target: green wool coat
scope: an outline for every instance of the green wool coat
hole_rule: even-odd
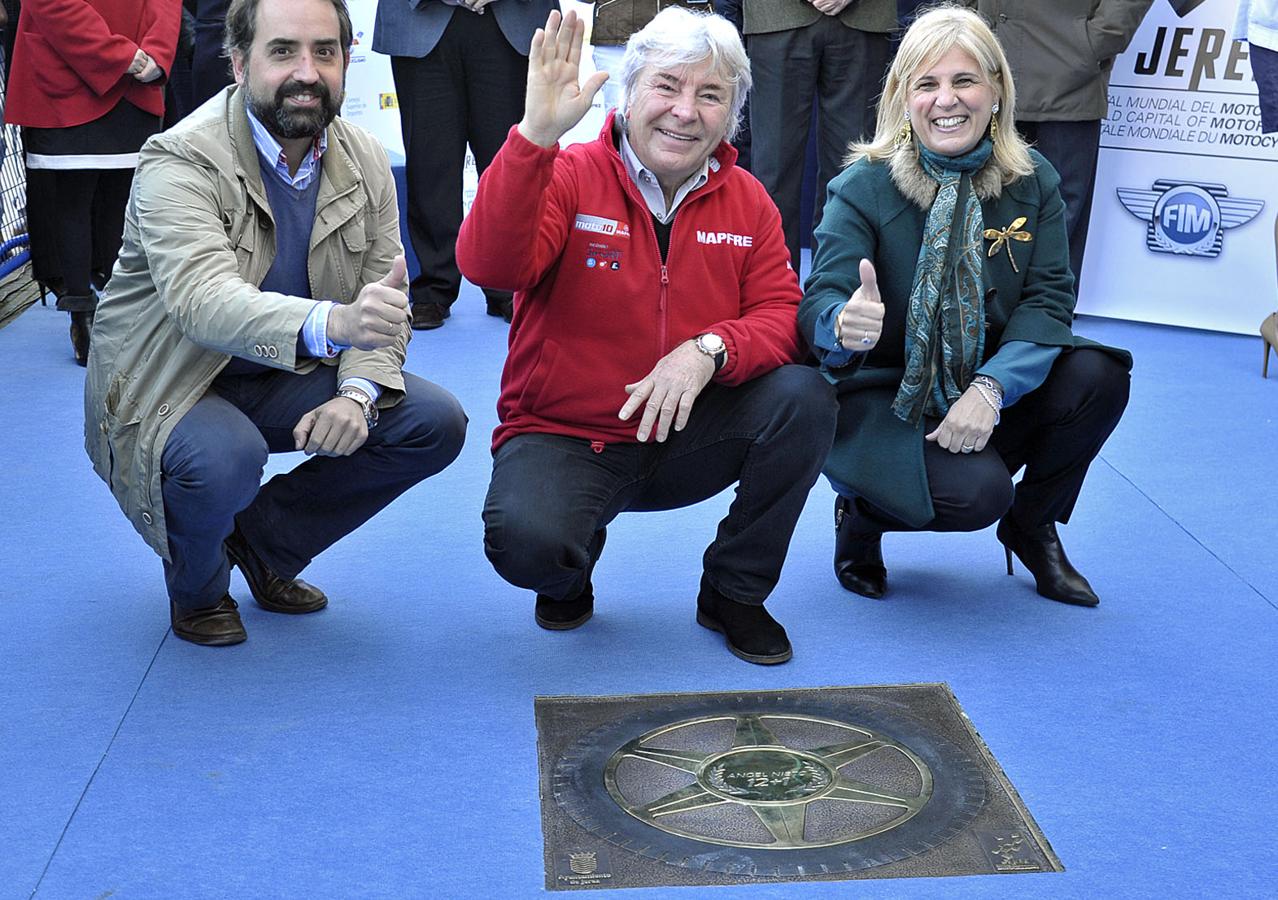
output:
[[[821,370],[838,389],[840,409],[835,441],[824,470],[828,477],[914,527],[923,527],[934,515],[923,461],[924,425],[913,426],[895,417],[890,408],[904,372],[906,313],[928,210],[906,197],[893,179],[889,164],[861,159],[831,181],[821,222],[815,234],[816,247],[799,314],[801,332],[812,343],[819,315],[833,307],[841,307],[860,285],[858,262],[865,257],[873,261],[886,315],[882,335],[875,347],[843,368]],[[1026,220],[1018,230],[1032,235],[1030,241],[1007,240],[992,256],[984,255],[986,335],[984,357],[989,359],[1005,341],[1024,341],[1070,349],[1086,345],[1106,351],[1130,367],[1130,354],[1076,337],[1071,329],[1075,299],[1058,174],[1042,156],[1031,150],[1036,173],[1017,180],[981,203],[985,229],[1007,229],[1021,216]],[[995,241],[985,239],[986,252]]]

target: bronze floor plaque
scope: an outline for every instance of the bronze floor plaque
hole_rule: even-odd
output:
[[[922,684],[734,693],[669,694],[610,697],[540,697],[535,700],[547,889],[552,890],[1063,871],[1059,860],[946,684]]]

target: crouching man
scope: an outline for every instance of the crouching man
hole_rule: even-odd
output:
[[[756,179],[733,166],[736,153],[726,141],[734,133],[750,79],[747,59],[734,27],[722,19],[668,7],[628,41],[624,62],[625,102],[593,142],[560,150],[557,142],[585,114],[605,75],[578,84],[583,22],[554,11],[532,43],[525,114],[485,174],[459,240],[458,259],[468,279],[517,292],[494,438],[494,469],[484,511],[486,554],[505,580],[536,592],[536,622],[546,629],[573,629],[592,617],[592,570],[604,546],[606,525],[620,512],[684,508],[737,484],[736,495],[704,557],[696,621],[724,634],[731,653],[756,664],[782,663],[793,655],[788,636],[762,605],[777,582],[795,524],[833,438],[834,396],[814,370],[797,364],[802,354],[795,314],[801,291],[789,264],[777,210]]]
[[[96,317],[86,385],[86,447],[131,522],[163,559],[173,630],[179,638],[205,645],[235,644],[247,637],[229,587],[229,565],[239,566],[258,605],[274,613],[311,613],[327,605],[325,593],[296,577],[317,554],[357,527],[411,486],[446,467],[461,451],[467,418],[449,392],[401,370],[410,331],[395,190],[385,151],[372,136],[338,119],[353,30],[344,0],[232,0],[225,37],[237,83],[143,147],[127,212],[123,248]],[[267,453],[303,450],[312,458],[261,486]]]

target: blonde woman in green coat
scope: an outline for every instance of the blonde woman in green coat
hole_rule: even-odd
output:
[[[1068,521],[1091,461],[1118,422],[1128,400],[1130,355],[1077,338],[1071,331],[1075,299],[1058,176],[1049,164],[1018,137],[1013,120],[1015,93],[1010,67],[994,35],[975,12],[945,6],[920,16],[906,34],[887,77],[872,142],[852,145],[849,167],[831,182],[800,315],[800,326],[840,396],[838,435],[824,471],[837,491],[835,572],[845,589],[880,598],[888,587],[880,537],[887,531],[973,531],[997,522],[1010,574],[1013,554],[1033,573],[1039,594],[1066,603],[1094,607],[1098,596],[1064,554],[1054,524]],[[1023,468],[1024,476],[1014,488],[1011,477]]]

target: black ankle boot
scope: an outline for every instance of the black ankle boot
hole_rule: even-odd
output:
[[[886,590],[886,572],[881,553],[881,532],[854,531],[854,520],[857,516],[853,501],[840,495],[835,500],[835,519],[836,537],[834,561],[834,570],[839,583],[847,590],[872,599],[882,598]]]
[[[90,339],[94,316],[92,311],[86,312],[70,312],[70,337],[73,348],[76,363],[81,366],[86,366],[90,347]]]
[[[725,597],[714,589],[703,574],[697,602],[696,622],[706,628],[723,634],[729,651],[742,660],[761,665],[772,665],[786,662],[792,658],[792,647],[784,628],[759,604],[742,603]]]
[[[1068,559],[1059,540],[1054,522],[1024,530],[1008,515],[1001,520],[996,533],[998,539],[1005,547],[1008,574],[1013,575],[1012,554],[1016,555],[1035,578],[1037,592],[1042,596],[1068,604],[1093,607],[1099,604],[1099,599],[1084,576],[1075,569]]]

